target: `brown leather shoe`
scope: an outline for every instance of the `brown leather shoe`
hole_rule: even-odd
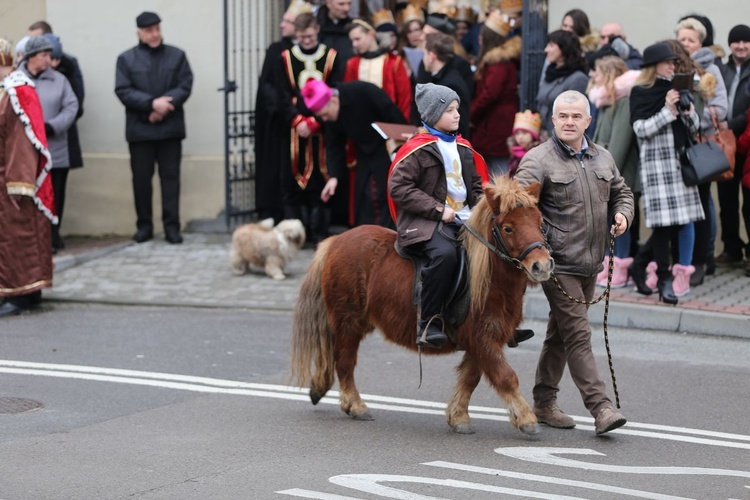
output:
[[[715,257],[715,263],[720,266],[727,266],[738,267],[743,264],[742,254],[736,255],[732,255],[727,252],[722,252],[721,254]]]
[[[623,426],[627,421],[625,417],[619,413],[615,412],[612,407],[606,407],[599,412],[595,419],[595,430],[597,436]]]
[[[533,411],[536,416],[539,423],[542,423],[555,428],[569,429],[575,427],[575,421],[569,416],[564,413],[560,408],[555,405],[547,407],[534,407]]]

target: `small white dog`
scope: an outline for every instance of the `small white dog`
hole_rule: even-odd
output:
[[[283,220],[274,227],[272,217],[256,223],[247,224],[239,227],[233,232],[230,254],[230,259],[233,275],[243,275],[251,268],[263,269],[268,276],[277,280],[283,280],[287,277],[283,273],[284,266],[294,257],[305,242],[305,230],[301,221],[296,219]]]

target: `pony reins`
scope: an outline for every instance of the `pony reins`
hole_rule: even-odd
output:
[[[609,258],[607,282],[605,289],[599,297],[591,301],[587,301],[575,298],[563,289],[554,273],[550,276],[562,294],[570,300],[578,304],[591,305],[597,304],[603,299],[605,299],[603,326],[604,337],[609,366],[616,403],[616,407],[620,410],[620,401],[612,359],[608,336],[608,316],[611,286],[614,264],[614,255],[615,237],[614,232],[611,232],[609,247]],[[615,227],[619,227],[618,223]]]
[[[507,247],[498,228],[493,221],[492,233],[496,246],[488,241],[472,227],[468,224],[464,224],[457,215],[454,220],[470,233],[502,260],[512,265],[519,270],[523,269],[521,263],[526,257],[531,252],[537,248],[545,246],[551,254],[551,249],[546,241],[538,241],[531,244],[525,249],[521,253],[517,258],[511,257],[508,252]]]

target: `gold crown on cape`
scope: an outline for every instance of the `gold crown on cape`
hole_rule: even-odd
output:
[[[402,11],[402,15],[401,24],[407,24],[414,20],[419,21],[424,24],[425,21],[424,12],[420,6],[413,3],[409,3]]]
[[[538,135],[541,129],[541,118],[539,114],[527,109],[525,111],[516,113],[513,128],[514,131],[519,128],[533,133]]]
[[[293,0],[290,4],[285,13],[291,13],[296,17],[304,13],[313,13],[312,6],[304,0]]]
[[[457,5],[455,0],[433,0],[430,4],[429,12],[433,13],[437,13],[444,14],[450,18],[454,18],[457,13]]]
[[[377,28],[382,25],[390,23],[391,24],[395,24],[393,13],[388,9],[384,8],[372,14],[372,22],[375,28]]]

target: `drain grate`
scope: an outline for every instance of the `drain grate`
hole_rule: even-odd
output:
[[[23,413],[37,410],[42,408],[45,406],[40,402],[30,399],[7,397],[0,397],[0,415],[7,414],[12,414]]]

